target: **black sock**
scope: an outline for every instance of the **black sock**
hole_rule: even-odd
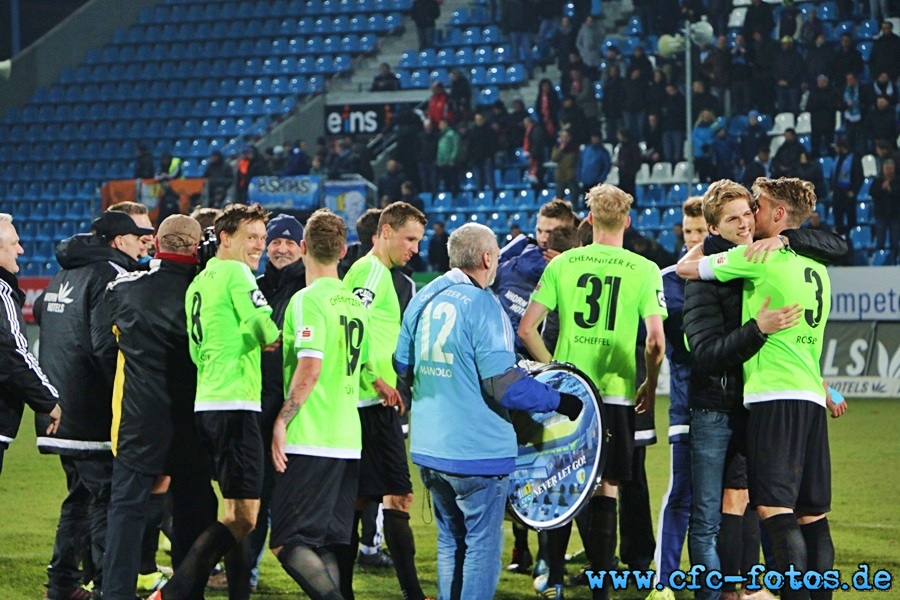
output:
[[[518,551],[518,556],[521,556],[523,552],[529,551],[528,530],[525,526],[516,522],[512,522],[512,531],[514,539],[514,549]]]
[[[830,532],[830,527],[826,517],[805,525],[801,525],[800,529],[807,548],[807,567],[820,573],[833,569],[834,565],[834,547]],[[829,600],[832,596],[832,591],[821,590],[810,592],[810,597],[815,600]]]
[[[742,545],[741,568],[741,574],[748,577],[751,569],[760,562],[760,525],[759,518],[754,508],[748,506],[742,519]]]
[[[594,564],[590,553],[590,527],[592,510],[591,512],[591,503],[589,503],[575,516],[574,520],[584,549],[589,563]]]
[[[538,543],[538,547],[537,560],[544,560],[546,564],[548,560],[548,546],[547,531],[542,531],[537,533]]]
[[[404,599],[409,600],[421,600],[425,597],[418,579],[415,561],[415,544],[413,535],[410,525],[410,516],[406,511],[384,508],[383,512],[384,518],[384,533],[386,542],[391,554]]]
[[[139,573],[143,575],[157,572],[156,555],[158,548],[160,528],[162,522],[164,494],[151,494],[149,497],[146,514],[145,528],[142,541],[141,560]]]
[[[228,528],[222,522],[216,522],[208,528],[197,538],[179,567],[168,582],[163,593],[165,600],[180,600],[187,597],[192,592],[199,581],[205,582],[216,563],[236,544],[236,540]]]
[[[806,545],[798,523],[793,513],[774,515],[764,520],[763,524],[771,540],[773,552],[778,570],[784,572],[791,566],[798,571],[803,572],[807,571],[807,558]],[[782,587],[780,594],[781,600],[806,600],[810,598],[808,590],[793,590],[787,585]]]
[[[561,527],[547,531],[548,563],[548,586],[551,587],[555,585],[564,583],[565,567],[565,556],[572,528],[571,521]]]
[[[608,569],[614,557],[617,544],[617,503],[616,498],[601,496],[591,499],[591,509],[590,548],[588,553],[591,558],[592,566],[595,571]],[[601,589],[592,589],[593,598],[606,600],[609,596],[609,586],[605,586]]]
[[[335,545],[331,548],[338,567],[340,579],[340,592],[345,600],[354,600],[355,596],[353,592],[353,575],[354,567],[358,552],[360,540],[359,529],[362,513],[361,511],[355,511],[351,535],[350,543],[346,545]]]
[[[238,543],[225,555],[224,560],[227,578],[229,600],[248,600],[250,596],[250,572],[252,567],[249,548],[251,540],[248,536]]]
[[[722,573],[728,575],[735,575],[739,572],[742,553],[742,544],[743,516],[722,513],[720,527],[717,540],[717,549]],[[721,588],[723,592],[731,592],[736,590],[735,584],[725,582]]]
[[[280,552],[278,558],[284,569],[300,586],[312,600],[344,600],[330,574],[326,565],[318,554],[308,546],[297,544],[284,546]]]

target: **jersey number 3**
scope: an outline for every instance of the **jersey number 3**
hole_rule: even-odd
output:
[[[816,306],[815,311],[808,309],[804,312],[805,319],[808,325],[813,328],[817,327],[821,323],[823,308],[823,286],[821,278],[819,274],[811,268],[805,268],[805,282],[814,284],[816,288],[815,292]]]
[[[356,371],[360,358],[364,327],[361,319],[349,318],[345,315],[340,315],[341,326],[344,328],[345,342],[347,350],[347,367],[346,374],[351,377]]]
[[[585,273],[577,280],[577,287],[586,290],[586,296],[587,312],[578,311],[574,313],[574,320],[579,327],[587,329],[594,327],[600,319],[601,311],[601,299],[604,283],[608,289],[605,297],[606,309],[606,321],[605,330],[614,331],[615,327],[617,303],[621,282],[621,277],[606,276],[601,282],[601,278],[590,273]]]
[[[444,351],[443,347],[449,337],[456,320],[457,314],[456,307],[452,304],[445,302],[441,302],[426,307],[425,312],[422,317],[421,358],[426,361],[448,364],[454,364],[454,354]],[[431,328],[432,320],[443,321],[433,345],[431,343]]]

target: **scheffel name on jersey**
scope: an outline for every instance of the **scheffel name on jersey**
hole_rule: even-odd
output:
[[[572,338],[574,343],[581,344],[588,344],[602,346],[611,346],[611,340],[607,338],[596,337],[590,336],[576,335]]]

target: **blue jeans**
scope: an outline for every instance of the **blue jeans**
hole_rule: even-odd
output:
[[[663,152],[664,160],[673,164],[682,160],[685,137],[685,133],[681,131],[663,131]]]
[[[724,470],[727,452],[732,433],[729,413],[693,409],[691,413],[692,504],[690,514],[688,545],[691,564],[704,564],[708,570],[720,569],[720,561],[717,552],[717,538],[721,521]],[[697,590],[694,597],[698,600],[718,599],[719,591]]]
[[[439,600],[456,600],[462,598],[493,598],[499,582],[503,541],[502,526],[509,483],[509,477],[455,476],[420,465],[421,480],[432,496],[438,532],[437,556]]]

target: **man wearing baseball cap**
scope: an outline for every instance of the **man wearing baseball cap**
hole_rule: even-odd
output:
[[[48,570],[48,599],[53,600],[78,597],[83,574],[79,567],[88,542],[95,571],[86,577],[94,582],[95,589],[102,589],[102,569],[107,523],[106,513],[110,495],[112,460],[110,437],[112,392],[116,366],[117,346],[107,305],[103,297],[107,284],[118,275],[137,269],[137,259],[146,248],[141,236],[151,235],[153,230],[138,225],[130,215],[119,212],[106,212],[92,222],[91,233],[78,234],[59,243],[56,254],[61,269],[51,280],[44,294],[35,302],[34,313],[41,328],[41,365],[60,393],[60,407],[66,415],[55,434],[47,434],[46,415],[36,415],[37,446],[42,453],[58,454],[67,479],[68,495],[62,504],[53,553]]]
[[[266,249],[268,260],[264,273],[257,278],[257,284],[271,307],[273,321],[282,329],[288,304],[295,293],[306,286],[306,271],[300,255],[300,243],[303,237],[303,227],[296,218],[287,214],[279,214],[267,223]],[[271,446],[273,426],[284,401],[283,356],[283,352],[264,352],[261,359],[262,382],[260,424],[266,455],[262,496],[257,525],[250,537],[250,554],[255,563],[250,576],[251,590],[258,584],[259,566],[267,537],[269,505],[274,484],[274,469],[271,457]]]

